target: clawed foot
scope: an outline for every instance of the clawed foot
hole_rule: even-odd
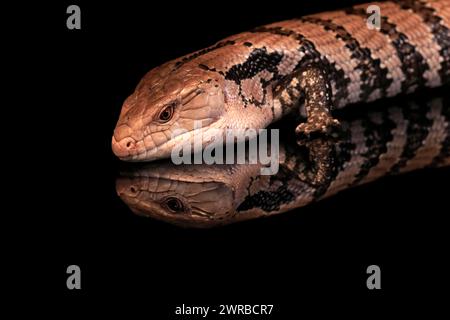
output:
[[[305,141],[317,138],[333,138],[335,139],[340,137],[342,132],[341,127],[339,121],[327,115],[323,117],[319,118],[311,119],[313,120],[308,119],[308,121],[297,126],[296,131],[297,140],[300,141],[306,140]]]

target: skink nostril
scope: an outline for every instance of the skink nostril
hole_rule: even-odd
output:
[[[136,146],[136,143],[134,139],[130,137],[125,138],[119,141],[117,141],[113,136],[112,146],[113,152],[119,157],[127,157],[133,154],[134,150]]]
[[[135,145],[135,143],[134,139],[130,138],[124,138],[120,143],[124,149],[129,150],[130,150],[134,149]]]

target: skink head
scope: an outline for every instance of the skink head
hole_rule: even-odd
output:
[[[112,150],[121,159],[127,161],[146,161],[170,157],[173,147],[192,139],[194,130],[206,130],[219,126],[218,121],[224,112],[224,98],[221,80],[216,73],[197,67],[182,66],[178,67],[173,61],[152,70],[142,79],[135,91],[124,103],[112,140]]]
[[[211,174],[197,175],[203,171],[196,168],[198,166],[173,166],[169,163],[165,165],[153,166],[123,174],[116,182],[116,189],[119,196],[130,208],[136,214],[153,218],[186,227],[208,227],[227,222],[235,214],[235,196],[233,188],[222,179]]]

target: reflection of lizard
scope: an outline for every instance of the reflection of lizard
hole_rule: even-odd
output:
[[[297,19],[272,24],[230,37],[208,48],[169,62],[150,71],[142,80],[134,92],[125,102],[112,139],[113,152],[121,159],[132,161],[145,161],[169,157],[174,146],[192,141],[194,132],[207,134],[213,129],[238,128],[262,128],[289,113],[296,112],[307,116],[307,120],[299,124],[296,131],[303,140],[315,135],[324,136],[338,128],[338,121],[332,117],[332,110],[342,108],[352,103],[370,101],[413,91],[417,88],[438,86],[450,80],[450,13],[448,0],[400,0],[377,3],[381,13],[381,30],[367,28],[367,4],[355,6],[349,9],[312,15]],[[202,122],[201,129],[194,127],[195,119]]]
[[[342,119],[342,126],[346,133],[340,140],[326,139],[313,140],[310,144],[281,146],[279,172],[273,176],[261,175],[260,164],[212,165],[173,165],[168,161],[164,163],[153,163],[129,172],[117,180],[117,191],[120,196],[134,212],[185,226],[204,227],[229,223],[283,212],[300,207],[329,196],[347,188],[365,183],[390,174],[400,173],[428,166],[440,167],[450,165],[450,99],[436,98],[430,101],[419,100],[408,104],[403,102],[397,106],[366,113],[362,116]],[[332,164],[328,167],[323,167],[322,159],[326,159],[325,163]]]

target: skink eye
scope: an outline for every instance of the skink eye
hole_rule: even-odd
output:
[[[184,211],[184,206],[182,202],[178,199],[174,197],[168,197],[164,202],[166,207],[171,211],[175,213],[179,213]]]
[[[159,120],[164,123],[165,122],[167,122],[172,119],[174,112],[175,105],[172,103],[168,105],[160,112],[159,116]]]

